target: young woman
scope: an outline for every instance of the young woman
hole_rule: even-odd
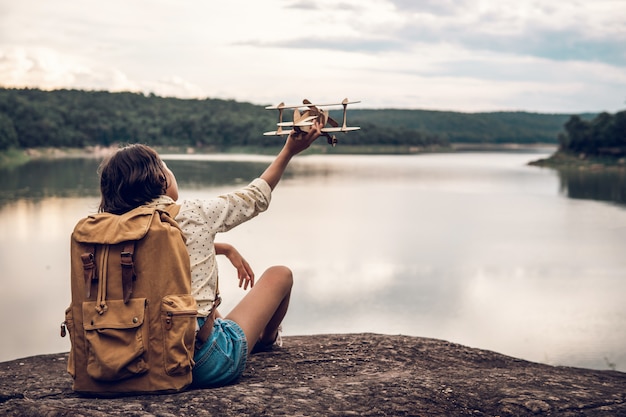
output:
[[[192,277],[191,289],[198,306],[198,341],[194,357],[193,385],[199,387],[225,385],[236,381],[243,373],[248,355],[254,351],[270,349],[277,339],[279,327],[287,311],[293,279],[291,270],[284,266],[274,266],[265,271],[256,284],[251,267],[232,245],[215,243],[215,234],[227,231],[266,210],[270,202],[272,192],[278,183],[292,157],[309,147],[321,134],[319,123],[315,122],[308,133],[290,134],[283,148],[261,176],[242,189],[210,199],[180,201],[180,212],[175,218],[184,234],[190,257]],[[118,150],[100,166],[101,194],[100,211],[121,214],[142,205],[164,207],[178,201],[178,188],[175,176],[154,150],[146,145],[131,145]],[[231,312],[223,318],[217,311],[220,300],[217,284],[218,280],[215,257],[218,253],[225,255],[238,270],[239,285],[251,289]]]

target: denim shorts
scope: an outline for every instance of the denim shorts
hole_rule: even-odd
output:
[[[208,340],[203,344],[201,348],[196,350],[194,355],[193,380],[192,387],[210,387],[221,386],[236,382],[243,372],[246,364],[248,347],[247,340],[243,331],[239,325],[233,321],[217,318],[214,323],[213,331]],[[204,324],[205,318],[198,318],[199,325]]]

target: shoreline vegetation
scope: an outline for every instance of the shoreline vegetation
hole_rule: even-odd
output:
[[[43,147],[20,149],[13,148],[6,150],[0,150],[0,167],[11,165],[18,165],[36,159],[85,158],[94,158],[99,159],[108,156],[121,146],[133,141],[106,146],[88,146],[80,148],[76,147]],[[440,146],[436,145],[426,147],[399,145],[339,145],[334,148],[320,142],[313,145],[303,153],[308,154],[412,154],[438,152],[451,152],[455,150],[455,146]],[[161,153],[181,155],[224,154],[274,155],[280,146],[238,146],[217,148],[211,147],[161,146],[152,146]]]
[[[554,150],[553,154],[548,157],[530,161],[528,165],[544,168],[588,170],[596,171],[601,170],[626,170],[626,157],[617,158],[609,156],[599,157],[582,153],[574,154],[557,149],[554,144],[549,143],[537,144],[451,144],[447,146],[438,146],[422,147],[395,145],[370,145],[366,146],[352,145],[347,145],[331,148],[325,144],[316,144],[306,151],[304,155],[322,154],[345,155],[411,155],[433,153],[473,152],[506,152],[527,151],[538,152]],[[52,148],[48,147],[21,149],[13,149],[0,151],[0,169],[10,169],[25,164],[32,160],[47,159],[90,158],[102,159],[114,152],[120,145],[116,144],[107,147],[99,146],[91,146],[83,148]],[[228,154],[273,155],[278,148],[270,147],[236,147],[220,149],[210,148],[198,148],[174,146],[155,146],[159,153],[179,155]]]
[[[316,144],[304,153],[304,155],[323,154],[346,155],[406,155],[436,153],[471,152],[499,152],[534,151],[538,152],[555,149],[555,144],[542,144],[522,145],[514,144],[451,144],[447,146],[416,147],[402,146],[367,146],[349,145],[330,148],[324,144]],[[116,150],[119,145],[115,144],[107,147],[98,146],[81,148],[43,148],[13,149],[0,151],[0,169],[10,169],[27,163],[32,160],[45,159],[88,158],[103,159]],[[577,155],[557,149],[549,157],[530,161],[528,165],[544,168],[556,169],[597,171],[602,170],[626,170],[626,157],[617,158],[608,156],[599,157],[582,153]],[[223,149],[182,147],[174,146],[157,146],[158,153],[180,155],[225,154],[232,154],[273,155],[278,148],[268,147],[236,147]]]
[[[104,157],[120,144],[135,142],[147,144],[165,153],[190,154],[216,153],[225,154],[274,154],[284,141],[284,137],[261,137],[262,132],[273,129],[277,115],[256,104],[216,99],[181,99],[127,92],[112,93],[108,91],[12,89],[0,87],[0,168],[9,168],[40,158]],[[349,125],[361,126],[361,130],[339,135],[339,144],[333,148],[320,141],[306,153],[313,154],[411,154],[441,152],[517,151],[550,146],[559,148],[551,157],[530,163],[537,166],[592,169],[623,167],[626,156],[626,112],[575,115],[516,112],[467,113],[443,111],[396,109],[351,109],[348,113]],[[341,120],[341,113],[331,111],[331,117]]]

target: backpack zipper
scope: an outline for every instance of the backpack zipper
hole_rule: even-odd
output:
[[[165,326],[166,330],[170,330],[173,324],[174,315],[175,316],[193,316],[197,315],[197,311],[193,310],[186,310],[182,311],[166,311]]]

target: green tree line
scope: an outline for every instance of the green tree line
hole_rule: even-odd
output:
[[[443,111],[382,109],[380,110],[354,110],[350,116],[354,119],[367,120],[373,124],[383,127],[397,127],[425,132],[438,136],[452,143],[483,143],[487,144],[508,143],[528,144],[537,143],[556,143],[558,135],[563,129],[563,125],[571,115],[565,114],[545,114],[525,112],[496,112],[468,113]],[[579,116],[586,119],[594,116],[586,113]]]
[[[572,153],[583,153],[588,155],[597,156],[621,157],[626,156],[626,110],[618,112],[613,115],[605,112],[601,113],[591,120],[584,120],[578,116],[572,116],[565,125],[565,132],[559,135],[559,150]]]
[[[108,146],[115,143],[140,142],[152,145],[165,145],[222,148],[241,146],[275,146],[283,142],[284,138],[262,136],[262,132],[275,129],[276,113],[265,110],[262,106],[230,100],[210,99],[182,99],[127,92],[114,93],[103,91],[16,89],[0,88],[0,151],[11,148]],[[475,143],[556,143],[557,138],[569,116],[562,114],[542,114],[518,112],[468,113],[389,109],[371,110],[348,109],[348,124],[361,126],[361,130],[344,135],[339,134],[340,144],[421,146],[442,145],[458,142]],[[332,116],[340,121],[342,112],[331,112]],[[590,115],[579,115],[580,121]]]

